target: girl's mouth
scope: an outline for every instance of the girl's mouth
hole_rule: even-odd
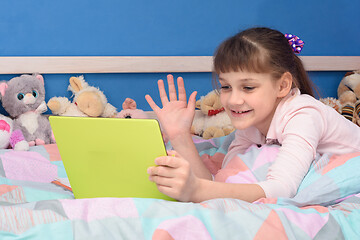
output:
[[[246,115],[252,111],[252,110],[239,111],[231,110],[231,112],[232,116],[237,117],[242,117]]]

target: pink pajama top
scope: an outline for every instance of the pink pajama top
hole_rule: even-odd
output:
[[[231,144],[222,164],[222,169],[239,153],[244,153],[247,148],[254,144],[264,144],[278,142],[281,146],[275,161],[269,169],[266,181],[258,182],[268,198],[287,197],[294,197],[301,182],[309,169],[311,164],[315,157],[316,153],[322,154],[326,153],[339,154],[344,154],[354,152],[360,152],[360,127],[346,119],[332,108],[322,103],[309,95],[303,94],[296,88],[291,91],[279,104],[275,112],[266,137],[263,136],[254,126],[243,130],[236,130],[235,138]]]

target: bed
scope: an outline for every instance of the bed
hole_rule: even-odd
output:
[[[56,144],[31,147],[27,152],[15,151],[8,149],[0,150],[0,239],[360,239],[360,170],[360,153],[338,156],[327,154],[317,156],[294,198],[263,199],[250,203],[234,199],[216,199],[198,203],[189,203],[173,202],[155,199],[127,198],[110,198],[74,199],[72,192],[66,186],[67,177]],[[0,74],[17,74],[35,72],[51,74],[62,73],[184,72],[211,72],[211,56],[195,56],[193,57],[0,57]],[[244,164],[241,171],[231,176],[241,182],[252,182],[264,179],[277,151],[277,146],[270,145],[261,147],[251,146],[245,154],[239,156]],[[360,57],[344,56],[323,57],[319,56],[302,57],[307,71],[346,71],[360,69]],[[203,160],[210,168],[220,162],[226,153],[228,147],[234,136],[230,135],[207,140],[194,136],[193,140]]]

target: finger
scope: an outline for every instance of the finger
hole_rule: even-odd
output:
[[[181,165],[181,159],[177,157],[169,156],[162,156],[155,159],[155,164],[159,166],[167,166],[173,168],[179,168]]]
[[[163,106],[167,104],[169,102],[165,89],[163,80],[159,79],[161,80],[158,80],[158,86],[160,98]]]
[[[170,73],[167,77],[169,91],[169,95],[170,101],[177,101],[176,89],[175,88],[174,79],[172,75]]]
[[[155,166],[157,167],[152,167],[148,169],[148,172],[150,176],[158,176],[167,178],[171,178],[175,177],[174,170],[173,168],[162,166]]]
[[[172,178],[168,178],[160,176],[152,175],[154,176],[150,176],[149,180],[153,182],[159,186],[160,184],[160,186],[173,187],[173,180]]]
[[[180,201],[184,201],[182,200],[181,199],[181,195],[177,189],[172,186],[167,186],[157,185],[158,190],[162,193],[174,199]]]
[[[195,109],[196,103],[196,99],[197,91],[195,91],[190,95],[189,99],[188,106],[189,109]]]
[[[182,77],[178,77],[177,80],[178,89],[179,93],[179,100],[181,101],[185,101],[185,102],[187,101],[186,96],[186,92],[183,79]]]
[[[151,96],[150,95],[146,95],[145,98],[149,105],[155,113],[159,110],[161,109],[157,106],[157,105],[153,100]]]

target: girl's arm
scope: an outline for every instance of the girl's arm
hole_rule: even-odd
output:
[[[196,202],[201,202],[207,200],[218,198],[233,198],[243,200],[251,203],[261,198],[266,198],[265,194],[262,188],[257,184],[251,184],[231,183],[217,182],[204,179],[198,179],[198,183],[199,187],[198,190],[194,195],[191,201]]]
[[[323,114],[317,105],[311,105],[305,106],[302,103],[300,106],[290,107],[284,110],[285,114],[276,117],[275,122],[279,129],[281,129],[281,135],[277,134],[282,138],[281,146],[274,162],[269,168],[266,181],[257,183],[263,188],[265,193],[268,198],[273,198],[282,197],[291,198],[295,196],[302,181],[306,175],[312,163],[316,156],[318,146],[323,140],[323,133],[327,131],[325,126],[329,124],[323,120],[328,116]],[[334,131],[333,134],[338,135]]]
[[[190,132],[188,133],[190,134],[185,134],[181,137],[180,137],[175,140],[171,141],[171,143],[175,150],[185,158],[190,164],[191,168],[196,176],[200,178],[205,179],[211,180],[212,179],[212,175],[207,167],[206,167],[199,154],[192,139]]]
[[[180,201],[202,202],[203,201],[216,198],[235,198],[250,202],[257,200],[260,198],[265,197],[265,193],[259,185],[255,184],[238,184],[218,182],[211,181],[207,179],[201,179],[194,174],[188,161],[174,151],[168,153],[173,156],[160,157],[155,160],[157,167],[150,167],[148,170],[150,180],[156,183],[159,191],[171,197]]]
[[[183,78],[179,77],[177,80],[179,94],[177,95],[174,83],[173,75],[167,75],[169,94],[169,99],[168,97],[162,80],[158,80],[158,85],[159,93],[163,108],[158,107],[151,97],[147,94],[145,97],[150,106],[157,116],[166,135],[174,149],[186,159],[187,159],[194,170],[194,173],[201,178],[211,179],[211,175],[209,171],[203,163],[194,145],[190,131],[195,113],[196,92],[192,93],[189,98],[189,102],[187,102],[186,92],[185,90]]]

